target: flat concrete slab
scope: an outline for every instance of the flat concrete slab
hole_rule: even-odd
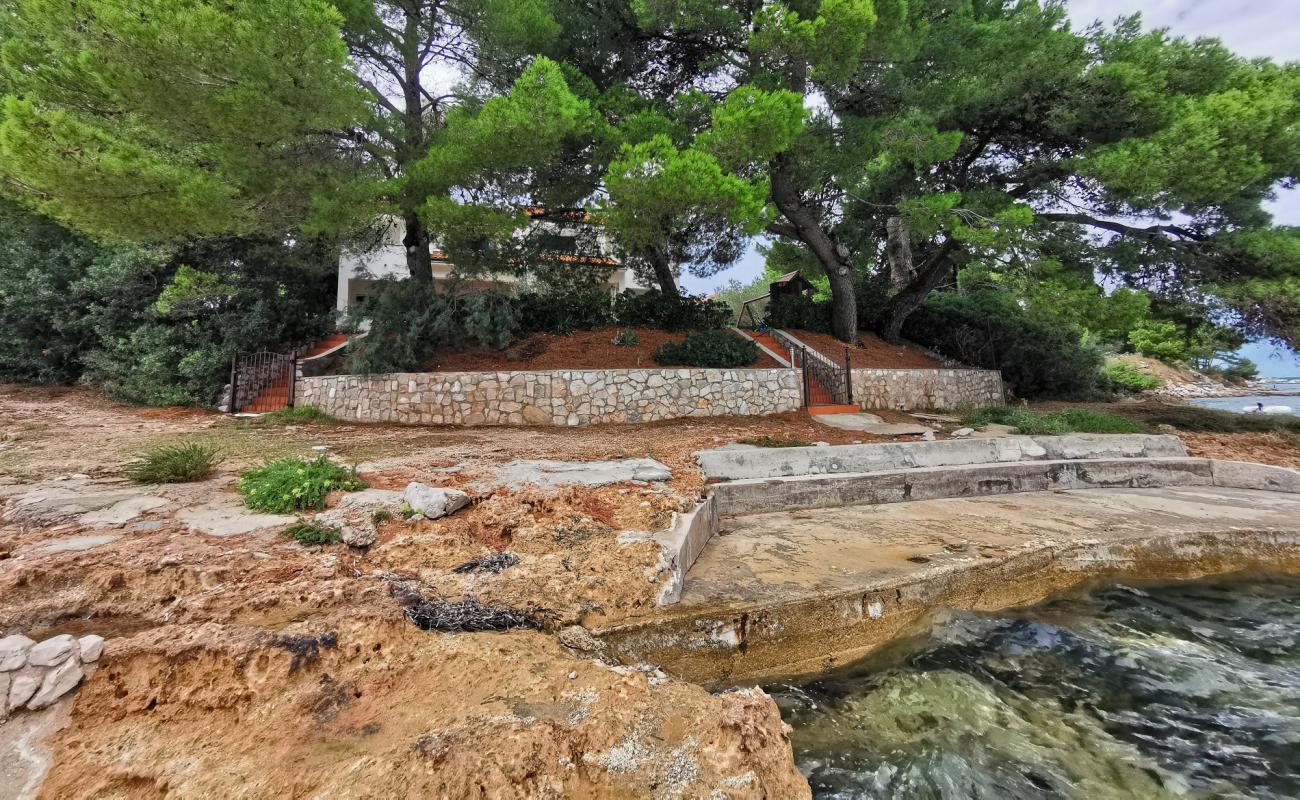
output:
[[[958,569],[1024,552],[1153,534],[1246,529],[1300,530],[1300,494],[1200,486],[1179,488],[1077,490],[783,512],[722,519],[720,528],[686,575],[679,607],[765,604],[919,578],[945,568]]]
[[[496,479],[488,483],[514,488],[529,484],[544,488],[551,488],[562,485],[579,485],[598,487],[629,481],[660,482],[672,480],[672,474],[667,466],[651,458],[634,458],[630,459],[599,461],[514,460],[498,468]]]
[[[77,520],[84,525],[121,525],[131,521],[148,512],[156,511],[170,505],[169,501],[163,498],[147,495],[139,495],[118,502],[105,508],[83,514]]]
[[[813,419],[825,425],[839,429],[855,431],[877,435],[899,436],[904,435],[921,435],[934,432],[934,428],[921,424],[899,423],[886,423],[878,416],[866,413],[850,413],[848,414],[814,415]]]
[[[62,552],[79,552],[89,550],[118,540],[122,536],[113,534],[101,534],[97,535],[85,535],[62,538],[42,544],[36,548],[37,551],[46,554],[50,554]]]
[[[297,516],[254,513],[242,507],[236,498],[230,500],[220,499],[201,506],[180,509],[175,518],[187,525],[192,532],[222,537],[246,534],[272,529],[284,528],[297,520]]]

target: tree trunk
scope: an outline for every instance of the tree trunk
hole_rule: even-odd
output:
[[[422,283],[432,283],[432,270],[429,234],[418,215],[414,211],[403,214],[405,228],[403,238],[406,263],[411,280]]]
[[[832,333],[842,341],[852,343],[858,339],[857,307],[851,266],[831,236],[822,228],[817,213],[803,203],[786,159],[781,154],[774,160],[771,178],[772,195],[775,205],[790,224],[796,237],[809,248],[828,275],[832,299]]]
[[[643,256],[650,264],[660,289],[665,295],[676,297],[680,295],[675,276],[666,254],[659,248],[649,248],[643,252]]]
[[[902,292],[915,277],[915,269],[910,238],[910,228],[901,217],[894,216],[888,219],[886,225],[886,256],[889,269],[891,295],[896,295]]]
[[[890,344],[901,344],[901,328],[906,320],[921,304],[930,293],[944,282],[951,270],[950,257],[956,248],[956,240],[949,239],[928,259],[910,283],[891,298],[885,307],[881,335]]]

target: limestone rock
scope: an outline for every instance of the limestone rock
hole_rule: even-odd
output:
[[[617,460],[596,461],[515,460],[502,465],[498,471],[496,483],[512,488],[530,484],[543,488],[550,488],[570,484],[599,487],[627,481],[659,482],[672,480],[672,472],[663,464],[649,457]]]
[[[465,492],[453,489],[437,488],[416,482],[411,482],[406,488],[403,496],[406,504],[414,513],[419,514],[428,519],[436,519],[454,513],[469,504],[471,498]]]
[[[63,634],[45,640],[31,647],[27,654],[27,662],[33,666],[53,666],[61,664],[69,659],[73,655],[76,645],[76,641],[71,635]]]
[[[69,659],[48,672],[36,693],[27,704],[27,709],[36,710],[52,704],[65,694],[78,685],[84,675],[81,664],[76,659]]]
[[[378,534],[377,525],[385,517],[396,515],[401,510],[402,494],[395,491],[372,489],[346,494],[336,507],[316,515],[315,524],[339,529],[341,538],[344,543],[354,547],[368,547],[375,543]]]
[[[80,660],[84,663],[92,663],[97,661],[102,653],[105,640],[100,636],[91,634],[82,637],[78,640],[78,644],[80,653]]]
[[[26,662],[28,653],[36,642],[27,637],[19,634],[15,634],[0,639],[0,672],[6,672],[20,669]]]
[[[559,642],[566,647],[583,652],[595,652],[603,650],[603,644],[590,633],[585,627],[578,625],[573,625],[561,629],[557,635]]]
[[[953,431],[950,437],[957,438],[963,438],[970,437],[975,432],[973,428],[968,427],[964,427]]]
[[[42,673],[38,670],[30,668],[13,674],[9,688],[7,707],[12,710],[21,707],[33,696],[42,683]]]
[[[7,719],[9,708],[7,700],[12,677],[10,672],[0,672],[0,723]]]

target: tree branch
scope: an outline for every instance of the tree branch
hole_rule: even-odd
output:
[[[1183,244],[1186,239],[1197,242],[1205,241],[1208,237],[1181,226],[1173,225],[1155,225],[1144,227],[1133,226],[1119,222],[1097,218],[1086,214],[1074,213],[1048,212],[1035,214],[1037,218],[1049,221],[1083,225],[1107,230],[1126,236],[1134,236],[1162,242],[1171,245]],[[1179,237],[1171,241],[1170,236]]]

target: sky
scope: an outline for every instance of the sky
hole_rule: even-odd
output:
[[[1147,27],[1166,27],[1174,35],[1188,37],[1217,36],[1233,51],[1248,57],[1269,57],[1279,61],[1300,60],[1300,0],[1072,0],[1067,7],[1071,18],[1077,27],[1084,27],[1099,19],[1106,22],[1139,10]],[[762,259],[752,248],[732,269],[705,280],[687,276],[682,281],[684,290],[693,293],[709,293],[735,279],[747,284],[762,271]],[[1265,343],[1248,345],[1240,352],[1259,364],[1262,376],[1300,376],[1300,356],[1289,350],[1275,348]],[[1300,192],[1291,191],[1270,206],[1278,222],[1291,225],[1300,225]]]

